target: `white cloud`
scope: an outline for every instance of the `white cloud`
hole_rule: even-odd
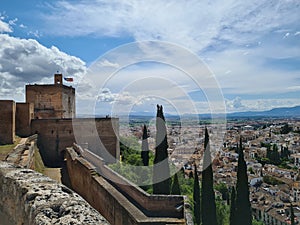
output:
[[[114,63],[109,61],[106,59],[104,59],[104,60],[100,62],[100,65],[104,67],[110,67],[119,68],[119,64],[118,63]]]
[[[19,26],[20,28],[24,28],[24,29],[28,27],[23,24],[20,24]]]
[[[61,51],[55,47],[47,48],[40,44],[36,40],[28,39],[23,39],[12,37],[6,34],[0,34],[0,90],[0,99],[4,98],[7,99],[13,99],[17,101],[24,101],[24,85],[27,83],[39,83],[44,82],[49,83],[53,83],[53,74],[58,70],[67,76],[71,76],[75,78],[75,81],[80,79],[86,71],[85,63],[78,58],[69,55]]]
[[[226,99],[226,102],[227,112],[231,112],[250,111],[263,111],[270,110],[274,108],[285,107],[291,107],[295,106],[300,105],[300,101],[299,99],[289,98],[277,99],[273,98],[267,99],[250,99],[252,100],[246,99],[242,99],[239,97],[234,98],[236,99],[230,100]]]
[[[292,86],[286,88],[289,90],[295,91],[300,90],[300,85],[296,86]]]
[[[247,107],[245,111],[251,110],[256,111],[262,111],[269,110],[274,108],[283,107],[291,107],[295,106],[300,105],[300,100],[298,99],[290,98],[286,98],[284,99],[265,99],[247,100],[243,100],[244,103]]]
[[[10,24],[3,21],[1,17],[0,20],[0,33],[8,33],[13,32],[12,28],[11,28]]]
[[[298,13],[300,8],[298,0],[284,1],[254,0],[242,1],[226,0],[228,1],[216,1],[212,2],[207,0],[201,1],[196,0],[186,1],[182,0],[176,1],[162,1],[158,0],[144,1],[133,0],[91,1],[82,0],[75,2],[59,1],[50,7],[50,13],[43,17],[51,28],[47,31],[61,35],[80,36],[88,35],[105,36],[118,36],[125,35],[134,37],[137,41],[144,40],[161,40],[173,42],[180,44],[189,48],[196,52],[201,50],[218,40],[227,41],[237,44],[248,43],[274,30],[297,25],[299,21]]]
[[[227,110],[232,111],[232,110],[236,110],[240,111],[245,109],[246,107],[243,105],[242,100],[240,97],[237,97],[232,100],[227,100],[226,98],[226,106]]]

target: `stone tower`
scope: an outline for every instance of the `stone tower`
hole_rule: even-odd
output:
[[[74,118],[76,113],[75,110],[75,89],[71,86],[67,86],[63,84],[63,78],[62,74],[54,74],[54,84],[50,84],[36,85],[38,84],[30,85],[26,85],[26,103],[34,103],[34,114],[36,119],[63,118]]]

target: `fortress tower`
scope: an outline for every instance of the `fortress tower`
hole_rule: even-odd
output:
[[[63,83],[62,74],[54,74],[54,84],[48,84],[36,85],[38,84],[30,85],[26,85],[26,103],[34,103],[34,114],[36,119],[64,118],[74,118],[76,113],[75,112],[75,90],[73,87],[64,85]]]

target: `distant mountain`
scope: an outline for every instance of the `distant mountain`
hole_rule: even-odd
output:
[[[276,108],[266,111],[251,111],[241,112],[227,113],[227,117],[232,118],[239,117],[237,118],[248,117],[296,117],[300,118],[300,106],[296,106],[294,107],[286,107]],[[140,120],[147,119],[149,120],[156,117],[156,112],[131,112],[129,116],[130,119],[135,119]],[[105,117],[105,115],[97,115],[92,116],[84,114],[77,115],[78,118],[85,118],[90,117],[88,118],[101,117]],[[165,117],[171,119],[180,119],[180,116],[171,114],[165,113]],[[210,119],[212,115],[208,114],[199,114],[199,119]],[[184,118],[194,118],[197,116],[194,114],[186,114],[181,117]],[[128,115],[120,115],[119,118],[128,117]],[[220,114],[215,114],[215,116],[223,116]]]
[[[253,111],[241,112],[229,113],[228,112],[227,117],[231,118],[234,117],[300,117],[300,106],[296,106],[294,107],[286,107],[276,108],[266,111]]]
[[[251,111],[241,112],[227,113],[227,118],[242,117],[299,117],[300,119],[300,106],[297,106],[293,107],[286,107],[276,108],[266,111]],[[135,112],[130,115],[130,118],[136,118],[155,117],[156,114],[155,114],[148,112]],[[199,119],[209,119],[211,118],[211,114],[199,114]],[[166,114],[165,113],[166,118],[175,118],[180,117],[178,115]],[[186,114],[182,116],[185,118],[195,117],[195,115],[187,114]],[[221,114],[217,114],[214,116],[222,116]]]

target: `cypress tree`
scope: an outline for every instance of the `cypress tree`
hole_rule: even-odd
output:
[[[273,144],[273,163],[277,165],[278,163],[279,165],[281,160],[280,159],[280,155],[278,151],[278,147],[277,144]]]
[[[171,190],[171,194],[174,195],[181,195],[181,192],[179,182],[177,173],[175,173],[172,186]]]
[[[157,106],[156,129],[156,143],[154,163],[155,164],[153,170],[153,194],[163,194],[167,195],[170,194],[170,171],[168,159],[168,151],[167,132],[165,123],[165,119],[163,113],[163,107],[158,105]],[[161,181],[158,180],[163,180]]]
[[[199,178],[198,178],[196,165],[194,165],[194,182],[193,195],[194,211],[194,215],[195,223],[198,225],[200,225],[201,221],[201,214],[200,193],[200,189]]]
[[[206,127],[205,130],[204,151],[203,167],[202,176],[202,197],[201,201],[202,217],[202,225],[217,225],[216,210],[215,195],[213,187],[213,176],[211,155],[209,143],[209,137],[208,132]]]
[[[142,161],[144,166],[148,166],[149,164],[149,151],[148,138],[148,134],[146,125],[144,124],[143,130],[142,145],[142,150],[141,155]]]
[[[291,216],[290,214],[291,225],[295,225],[295,217],[293,207],[291,202],[290,206],[290,210]]]
[[[236,225],[235,221],[236,217],[236,192],[234,186],[233,186],[231,190],[231,195],[230,210],[230,216],[229,221],[230,219],[230,225]]]
[[[242,137],[240,137],[239,155],[238,160],[237,182],[236,187],[237,196],[236,197],[236,224],[238,225],[242,224],[243,225],[252,225],[252,221],[251,206],[249,198],[249,190],[248,183],[247,168],[246,163],[244,159],[242,143]]]

